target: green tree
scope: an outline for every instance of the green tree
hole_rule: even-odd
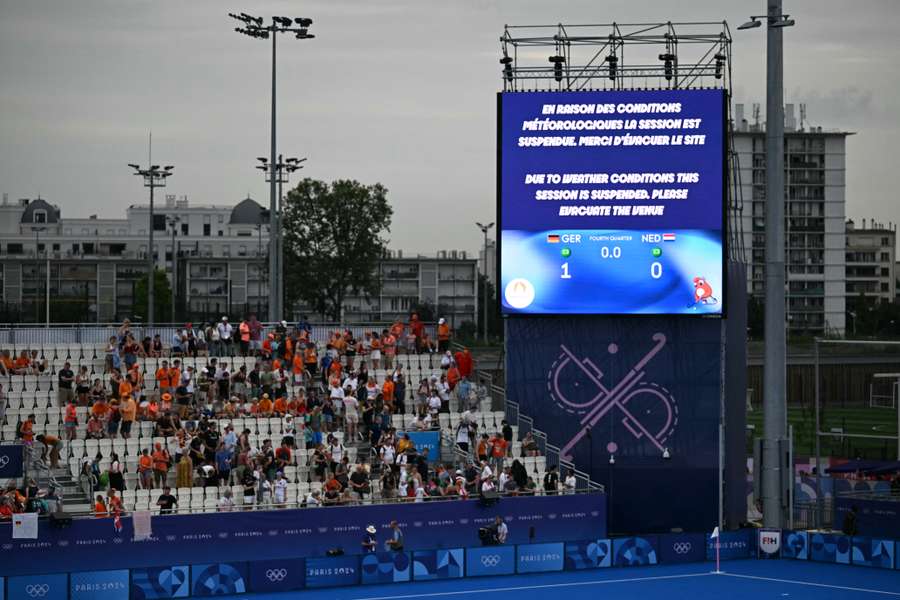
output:
[[[287,194],[283,217],[286,307],[302,300],[316,312],[336,321],[340,319],[344,297],[349,294],[371,297],[379,293],[378,263],[386,251],[393,210],[387,200],[387,189],[380,184],[364,185],[354,180],[339,180],[329,183],[306,178]]]
[[[165,272],[159,269],[154,269],[154,321],[158,323],[173,319],[171,303],[171,288]],[[148,279],[145,274],[135,284],[134,312],[144,320],[148,318]]]

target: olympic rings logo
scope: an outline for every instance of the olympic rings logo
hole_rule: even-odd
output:
[[[266,575],[267,579],[271,582],[281,582],[286,578],[287,574],[287,570],[282,568],[283,569],[270,569],[266,571]]]
[[[24,588],[27,595],[33,598],[37,598],[46,596],[50,589],[48,584],[38,584],[36,585],[28,585]]]
[[[686,554],[691,551],[692,547],[691,542],[684,542],[680,543],[674,543],[672,547],[674,552],[677,554],[682,555]]]
[[[500,555],[485,555],[481,557],[481,564],[485,567],[496,567],[501,561]]]

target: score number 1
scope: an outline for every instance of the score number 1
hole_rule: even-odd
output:
[[[569,272],[569,266],[568,262],[566,262],[561,265],[562,273],[559,278],[566,279],[571,279],[572,277]]]

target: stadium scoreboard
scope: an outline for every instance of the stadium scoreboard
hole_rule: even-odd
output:
[[[506,92],[498,94],[498,207],[501,310],[506,314],[589,314],[722,315],[724,310],[725,156],[725,93],[721,89],[546,92]]]

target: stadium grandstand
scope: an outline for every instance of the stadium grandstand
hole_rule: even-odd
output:
[[[571,493],[591,486],[585,475],[568,468],[560,474],[558,457],[548,469],[545,442],[540,433],[506,420],[502,399],[491,388],[488,376],[480,377],[469,350],[453,344],[447,323],[424,324],[413,314],[407,322],[340,329],[300,322],[261,323],[255,316],[233,322],[226,316],[213,324],[146,328],[125,321],[119,327],[67,329],[17,329],[0,348],[2,441],[25,445],[25,478],[10,481],[3,494],[0,517],[8,519],[16,512],[31,511],[46,514],[61,509],[74,516],[117,517],[142,509],[158,514],[274,509],[407,501],[457,500],[483,494],[518,495]]]

